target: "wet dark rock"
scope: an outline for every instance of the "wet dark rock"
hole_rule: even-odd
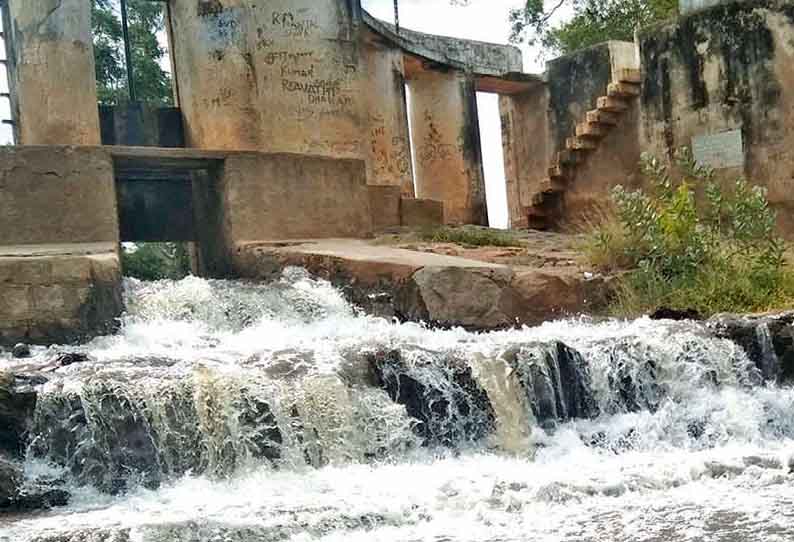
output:
[[[557,341],[549,344],[534,344],[518,345],[505,352],[503,356],[506,362],[518,372],[519,379],[524,387],[533,412],[541,425],[553,426],[556,421],[565,421],[576,418],[593,418],[599,415],[599,408],[592,390],[591,378],[588,365],[580,353],[561,342]]]
[[[56,486],[63,484],[49,481],[43,481],[26,482],[21,464],[0,457],[0,510],[29,511],[64,506],[69,503],[70,495],[66,490]]]
[[[83,353],[62,353],[57,356],[56,362],[59,366],[64,367],[74,364],[78,363],[82,363],[88,361],[89,359],[88,355]]]
[[[23,479],[23,474],[20,466],[7,460],[0,458],[0,508],[8,508],[16,501]]]
[[[14,458],[22,458],[27,444],[28,431],[33,419],[37,400],[37,393],[33,385],[29,381],[16,377],[10,373],[0,372],[0,453],[5,453]]]
[[[20,343],[15,345],[12,349],[12,356],[17,359],[29,358],[31,355],[31,351],[29,345],[22,343]]]
[[[679,309],[673,309],[666,307],[660,307],[649,316],[653,320],[691,321],[699,321],[703,319],[701,314],[697,310],[691,309],[677,310]]]
[[[391,350],[370,354],[368,358],[376,385],[384,389],[395,402],[405,405],[407,414],[421,422],[415,428],[418,435],[424,439],[424,444],[452,446],[467,441],[471,442],[481,439],[493,430],[495,417],[491,404],[486,393],[473,377],[471,368],[463,361],[440,354],[416,350],[417,360],[409,363],[401,351]]]
[[[253,453],[254,457],[259,459],[278,460],[281,456],[281,446],[284,442],[275,417],[269,405],[256,396],[243,392],[243,399],[245,403],[240,420],[241,426],[247,429],[251,437],[251,441],[255,449]]]
[[[794,311],[777,314],[744,316],[729,314],[721,314],[710,319],[708,324],[718,337],[729,339],[741,347],[760,372],[764,380],[777,382],[782,384],[794,383]]]

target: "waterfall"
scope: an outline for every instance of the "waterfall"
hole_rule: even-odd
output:
[[[42,516],[0,518],[0,541],[28,542],[214,540],[522,540],[529,529],[541,540],[661,540],[665,526],[695,505],[709,520],[698,524],[704,540],[716,532],[736,536],[794,534],[791,514],[770,518],[787,501],[780,495],[793,480],[787,466],[794,448],[794,390],[759,383],[757,370],[742,349],[696,323],[570,319],[528,328],[482,333],[394,322],[361,314],[329,284],[291,268],[275,283],[261,284],[197,279],[126,284],[127,311],[118,334],[67,349],[88,359],[55,370],[50,361],[67,347],[38,348],[26,363],[4,360],[13,370],[34,375],[40,383],[25,461],[26,483],[66,488],[71,504]],[[642,501],[653,503],[661,517],[630,530]],[[770,348],[763,375],[775,374],[778,361]],[[721,532],[719,514],[742,515]],[[740,499],[750,489],[753,501]]]

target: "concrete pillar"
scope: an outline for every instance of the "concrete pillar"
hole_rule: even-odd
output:
[[[365,143],[368,183],[372,185],[401,187],[402,196],[408,198],[414,197],[413,177],[405,89],[405,81],[402,51],[372,43],[366,45],[363,50],[366,66],[366,76],[363,81],[363,91],[368,100],[368,138]]]
[[[420,70],[412,74],[409,83],[411,94],[410,112],[413,134],[413,142],[416,159],[416,181],[418,198],[439,200],[444,202],[446,223],[488,225],[487,209],[475,90],[472,77],[457,71],[442,72],[427,70]]]
[[[529,227],[527,209],[532,205],[532,197],[547,174],[555,150],[555,145],[551,138],[548,114],[549,107],[548,92],[544,85],[527,92],[513,95],[502,95],[499,100],[508,204],[509,228],[519,229]]]
[[[14,50],[14,69],[12,75],[18,105],[19,143],[24,145],[49,144],[99,145],[100,141],[94,58],[91,28],[91,0],[10,0],[10,12]]]
[[[175,67],[189,146],[201,148],[252,150],[311,154],[344,158],[363,158],[363,142],[366,135],[366,100],[361,91],[361,78],[359,28],[353,3],[329,0],[171,0],[171,13]]]

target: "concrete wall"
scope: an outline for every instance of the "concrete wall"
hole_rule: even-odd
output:
[[[552,134],[552,128],[549,118],[549,94],[547,85],[542,85],[527,93],[509,96],[501,96],[499,101],[502,130],[503,152],[505,163],[509,223],[511,228],[528,228],[526,208],[530,206],[533,194],[538,191],[541,181],[547,177],[547,170],[557,149]]]
[[[100,143],[94,60],[91,30],[91,2],[86,0],[10,0],[10,13],[13,23],[13,57],[12,83],[16,95],[19,143],[27,145],[53,144],[95,145]]]
[[[362,83],[362,91],[367,100],[367,112],[368,138],[365,143],[368,182],[372,185],[388,185],[400,187],[405,197],[414,197],[413,177],[403,61],[402,51],[385,46],[377,41],[375,36],[369,36],[368,42],[362,49],[364,55],[366,75]]]
[[[416,167],[416,194],[417,198],[443,201],[445,209],[445,221],[450,224],[467,224],[488,225],[487,209],[477,110],[476,94],[472,77],[459,71],[442,72],[426,70],[413,72],[408,83],[411,93],[410,111]]]
[[[4,255],[0,246],[0,346],[10,346],[20,342],[48,344],[66,344],[113,331],[116,317],[122,312],[121,279],[119,260],[115,251],[96,254]]]
[[[608,42],[555,59],[547,64],[546,84],[534,86],[529,92],[500,97],[500,106],[510,222],[512,227],[527,227],[526,208],[532,205],[532,198],[540,189],[542,182],[549,177],[549,167],[557,161],[558,152],[566,149],[566,140],[576,135],[576,125],[585,121],[587,112],[596,109],[598,97],[606,95],[608,85],[617,80],[623,70],[637,67],[637,53],[634,44],[625,42]],[[597,150],[583,154],[558,209],[558,223],[576,224],[597,219],[609,202],[609,190],[617,184],[635,184],[641,152],[639,142],[638,112],[636,108],[622,115],[617,126],[600,143]]]
[[[344,237],[365,238],[372,234],[369,195],[363,161],[345,160],[289,155],[265,155],[244,153],[231,155],[226,159],[218,186],[223,197],[225,213],[225,234],[230,244],[263,240],[298,239]]]
[[[741,130],[744,148],[744,166],[720,170],[719,175],[727,181],[744,174],[753,182],[769,188],[768,198],[779,212],[780,228],[789,237],[794,237],[794,204],[791,197],[792,172],[794,168],[794,138],[791,128],[794,124],[794,4],[783,0],[747,0],[723,4],[682,18],[676,22],[643,30],[639,36],[644,74],[642,103],[643,111],[642,133],[644,149],[666,158],[678,148],[692,145],[692,137],[716,134],[731,130]]]
[[[101,148],[35,146],[31,147],[0,147],[0,246],[7,245],[118,242],[118,223],[112,161],[108,153]]]
[[[363,158],[366,106],[359,82],[361,69],[358,35],[350,4],[336,0],[176,0],[172,5],[174,48],[181,104],[185,119],[188,147],[314,154],[344,158]]]

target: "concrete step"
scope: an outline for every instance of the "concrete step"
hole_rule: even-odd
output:
[[[564,192],[567,187],[567,182],[562,179],[553,179],[549,178],[541,181],[539,188],[540,191],[545,194],[553,194],[557,193]]]
[[[639,85],[642,83],[642,77],[641,70],[637,69],[622,69],[616,74],[618,82]]]
[[[609,133],[609,128],[603,125],[593,123],[585,122],[577,125],[576,128],[576,136],[580,138],[586,138],[599,139],[604,137]]]
[[[591,139],[582,138],[578,137],[567,138],[566,144],[566,148],[570,150],[584,151],[595,150],[598,146],[597,142],[596,142]]]
[[[531,200],[531,204],[532,208],[539,208],[543,206],[546,200],[545,194],[541,191],[534,193]]]
[[[554,179],[563,179],[567,180],[570,176],[570,171],[568,171],[568,168],[561,164],[553,164],[548,170],[549,178]]]
[[[639,96],[641,93],[641,89],[638,85],[626,83],[619,82],[615,83],[610,83],[608,86],[608,96],[613,97],[623,97],[630,98]]]
[[[610,126],[614,126],[618,124],[620,118],[618,114],[608,112],[596,109],[597,110],[587,111],[586,118],[588,123]]]
[[[608,96],[603,96],[597,99],[597,109],[600,111],[604,111],[612,113],[621,113],[626,112],[629,108],[629,106],[623,98]]]
[[[565,149],[557,153],[557,163],[567,166],[574,166],[581,163],[584,159],[583,153],[580,151]]]

